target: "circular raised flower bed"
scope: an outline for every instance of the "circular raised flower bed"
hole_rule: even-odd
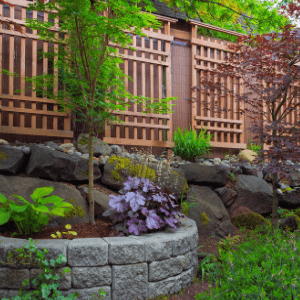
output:
[[[92,294],[96,295],[101,288],[107,293],[105,299],[119,300],[124,299],[150,299],[160,295],[177,293],[186,287],[192,284],[198,265],[197,249],[198,243],[198,233],[196,223],[190,219],[179,219],[182,225],[176,230],[169,228],[161,232],[125,237],[92,238],[68,240],[38,240],[36,247],[41,250],[45,247],[50,252],[44,257],[48,260],[57,258],[61,252],[66,258],[67,262],[60,265],[56,271],[60,272],[66,267],[70,267],[70,273],[65,273],[61,280],[59,288],[64,296],[77,291],[79,295],[78,299],[92,299]],[[17,294],[22,282],[27,278],[32,279],[40,270],[33,266],[15,265],[0,263],[0,298],[9,298]],[[24,246],[28,241],[19,239],[0,237],[0,261],[7,262],[8,253]],[[25,287],[29,290],[34,290],[33,285]]]

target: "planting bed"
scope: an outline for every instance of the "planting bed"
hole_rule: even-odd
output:
[[[182,226],[176,230],[168,229],[162,232],[146,234],[139,236],[95,238],[67,240],[38,240],[36,245],[39,249],[48,248],[49,254],[45,256],[47,260],[57,258],[61,252],[67,259],[67,263],[60,265],[59,271],[68,266],[72,270],[65,274],[61,281],[60,289],[65,296],[73,292],[78,291],[80,295],[77,299],[92,299],[92,293],[97,294],[101,287],[108,295],[103,299],[150,299],[160,295],[174,294],[191,285],[198,266],[197,248],[198,244],[198,233],[196,223],[191,219],[181,220]],[[16,296],[21,283],[27,278],[31,278],[40,271],[32,266],[0,264],[0,298]],[[0,237],[0,260],[6,262],[8,253],[15,249],[23,247],[26,240]],[[33,285],[26,288],[33,290]]]

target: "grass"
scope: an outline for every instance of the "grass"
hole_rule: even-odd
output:
[[[280,229],[272,229],[270,227],[264,230],[261,228],[245,233],[245,237],[241,243],[231,245],[231,248],[227,246],[227,251],[220,251],[220,257],[214,255],[209,257],[200,264],[199,268],[205,275],[211,286],[206,292],[195,295],[195,300],[208,299],[220,299],[224,300],[247,299],[265,299],[263,300],[287,299],[300,300],[300,259],[298,259],[300,247],[300,231],[297,230],[293,233],[284,231]],[[240,230],[245,232],[245,229]]]

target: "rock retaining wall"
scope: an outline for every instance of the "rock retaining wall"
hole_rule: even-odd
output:
[[[141,299],[150,299],[160,295],[178,293],[184,288],[192,284],[197,271],[198,263],[197,249],[198,243],[198,233],[196,224],[192,219],[181,220],[182,226],[176,230],[168,229],[163,232],[138,236],[122,237],[94,238],[67,240],[40,240],[35,244],[41,251],[45,246],[50,253],[45,256],[48,260],[57,258],[61,252],[68,261],[57,268],[60,273],[64,267],[70,267],[70,273],[65,273],[61,281],[60,289],[64,297],[76,291],[81,295],[76,299],[92,299],[92,293],[97,294],[101,287],[107,294],[104,300]],[[41,271],[32,266],[16,265],[11,265],[0,263],[0,298],[8,298],[18,294],[18,290],[24,279],[33,277]],[[23,247],[27,240],[0,237],[0,261],[7,262],[8,253],[15,249]],[[33,284],[26,289],[33,290]]]

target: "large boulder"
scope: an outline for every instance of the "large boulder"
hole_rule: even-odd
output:
[[[231,220],[232,219],[233,219],[238,216],[241,215],[252,213],[254,212],[248,208],[244,206],[241,206],[237,208],[229,215]]]
[[[192,163],[190,164],[180,165],[179,168],[180,169],[184,172],[184,175],[188,183],[208,185],[211,185],[215,187],[221,187],[226,185],[228,178],[229,172],[230,172],[228,168],[221,166],[212,166],[200,165],[196,163]]]
[[[64,219],[60,217],[54,217],[47,226],[54,226],[87,222],[89,221],[89,216],[88,207],[84,199],[81,195],[79,191],[75,188],[70,187],[65,184],[41,179],[17,176],[8,176],[0,175],[0,193],[8,198],[18,202],[18,198],[11,196],[14,195],[20,195],[26,200],[31,203],[35,203],[31,196],[31,195],[36,188],[47,187],[53,186],[54,190],[50,195],[55,195],[60,197],[66,201],[74,206],[78,206],[82,208],[85,214],[82,218],[76,217],[72,218]]]
[[[290,174],[289,175],[289,185],[292,187],[296,187],[300,186],[300,173],[292,173]]]
[[[69,182],[76,181],[88,181],[88,160],[81,158],[77,156],[71,156],[66,153],[52,150],[46,147],[34,144],[29,145],[31,149],[31,153],[25,172],[26,176],[33,177],[38,177],[44,179],[49,179],[55,181],[65,181]],[[97,163],[95,161],[94,165],[94,180],[100,179],[101,173]]]
[[[247,161],[251,163],[257,158],[258,154],[255,152],[251,150],[247,149],[240,151],[239,155],[238,156],[239,160],[242,161],[246,160]]]
[[[247,175],[238,175],[236,184],[235,189],[238,194],[237,198],[231,206],[227,208],[229,214],[233,212],[237,207],[241,206],[245,206],[252,210],[252,211],[260,214],[271,213],[272,209],[272,190],[266,181],[255,176]]]
[[[19,171],[20,170],[25,159],[25,155],[22,150],[19,149],[14,147],[4,145],[0,145],[0,172],[1,174],[12,175],[16,175]]]
[[[214,192],[216,192],[223,202],[226,207],[230,206],[236,199],[237,197],[237,192],[231,189],[229,189],[225,187],[221,187],[214,190]]]
[[[183,170],[174,168],[170,168],[170,170],[168,173],[167,167],[163,166],[161,171],[162,173],[161,180],[159,184],[161,188],[165,187],[171,191],[174,195],[177,200],[181,199],[183,189],[186,193],[189,187],[185,178]],[[112,175],[112,173],[115,169],[115,163],[111,163],[107,162],[103,169],[103,174],[101,178],[101,182],[106,185],[116,190],[120,190],[124,187],[123,183],[126,181],[128,176],[126,170],[121,168],[119,172],[120,178],[118,178],[122,180],[116,180]],[[155,172],[157,177],[157,164],[149,164],[148,168],[152,168]]]
[[[278,195],[278,205],[283,208],[289,209],[293,209],[299,207],[300,207],[300,189],[299,187],[290,191],[286,191],[281,194]]]
[[[191,185],[189,195],[188,193],[187,200],[188,204],[195,203],[198,205],[192,207],[189,212],[188,217],[196,221],[198,229],[199,235],[209,237],[213,235],[220,238],[223,238],[229,234],[233,234],[233,227],[228,214],[224,205],[221,199],[209,188],[205,186],[201,186]],[[205,214],[207,216],[209,220],[205,227]]]
[[[96,157],[98,157],[102,155],[107,156],[111,155],[112,151],[111,147],[107,144],[104,144],[104,143],[101,139],[94,137],[93,144],[93,155]],[[89,154],[89,150],[88,141],[89,136],[90,135],[82,133],[84,134],[80,134],[77,140],[77,150],[82,153],[85,154]]]
[[[108,204],[110,199],[109,196],[101,192],[94,189],[94,193],[95,213],[95,217],[100,218],[101,218],[104,211],[109,210],[110,208]],[[84,199],[86,199],[87,203],[89,203],[88,192],[88,186],[84,185],[80,186],[77,187]]]

